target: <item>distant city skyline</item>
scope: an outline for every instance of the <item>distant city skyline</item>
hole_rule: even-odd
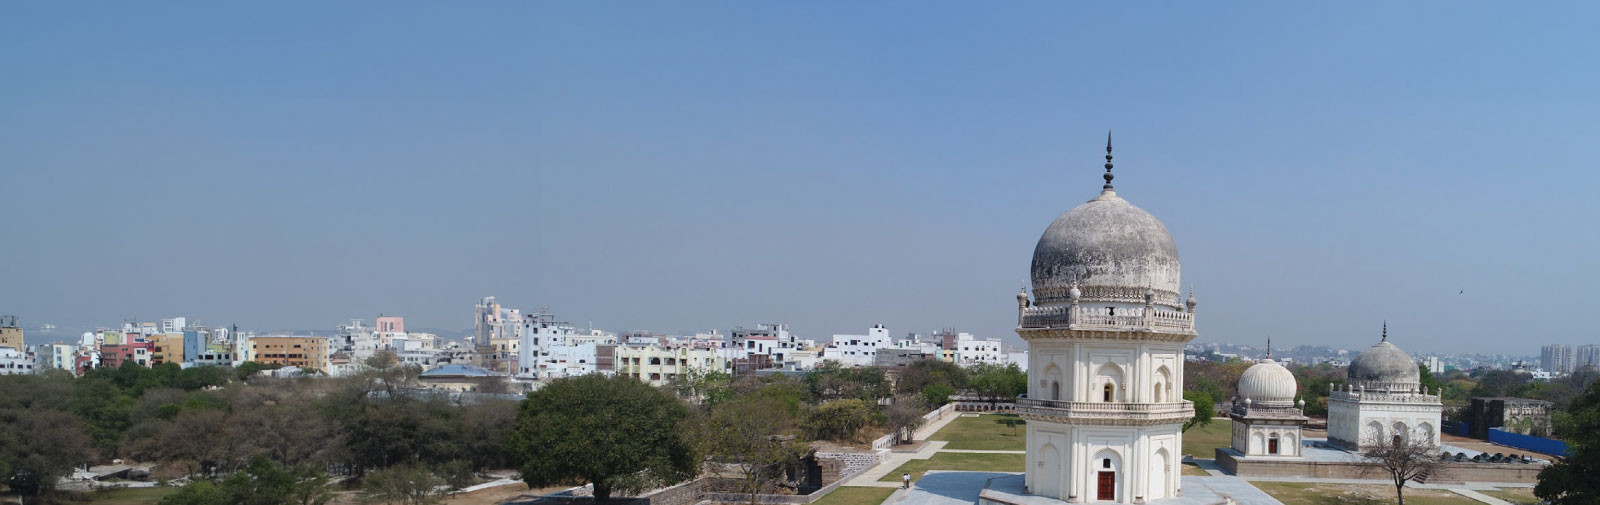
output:
[[[1365,348],[1388,320],[1391,340],[1411,351],[1538,355],[1540,345],[1593,343],[1599,336],[1565,322],[1583,312],[1600,269],[1593,139],[1600,135],[1600,70],[1582,58],[1600,37],[1587,25],[1600,6],[1425,3],[1319,6],[1017,4],[1001,6],[866,4],[481,4],[472,10],[398,1],[381,7],[345,4],[131,6],[7,5],[0,16],[0,59],[15,77],[0,85],[0,165],[5,167],[0,313],[67,328],[178,316],[257,329],[330,328],[350,319],[394,313],[418,328],[471,328],[473,301],[492,294],[512,308],[549,307],[563,320],[617,331],[719,329],[779,321],[814,339],[886,324],[896,336],[951,327],[1016,345],[1014,297],[1035,243],[1052,218],[1097,194],[1104,132],[1117,131],[1117,191],[1167,224],[1183,260],[1183,288],[1196,287],[1200,341]]]

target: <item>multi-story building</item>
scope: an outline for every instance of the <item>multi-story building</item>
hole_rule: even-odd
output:
[[[53,343],[51,344],[41,344],[36,346],[34,354],[34,369],[38,374],[48,369],[58,369],[71,372],[74,368],[74,362],[76,347],[69,344]]]
[[[326,370],[328,366],[329,350],[329,337],[279,335],[277,336],[261,336],[250,339],[250,360],[265,364],[275,364],[287,367],[292,366],[307,369]]]
[[[0,375],[12,375],[33,374],[35,369],[34,358],[31,353],[24,352],[22,349],[6,346],[0,346]]]
[[[1573,372],[1574,356],[1572,347],[1564,344],[1551,344],[1541,347],[1541,366],[1544,370],[1556,374],[1565,374]]]
[[[1600,368],[1600,346],[1589,344],[1576,347],[1574,361],[1574,371],[1587,367],[1591,367]]]
[[[181,363],[185,362],[184,341],[184,335],[181,331],[170,333],[156,333],[145,337],[151,344],[151,366],[166,363]]]
[[[731,371],[729,360],[715,349],[698,349],[685,347],[669,348],[654,346],[637,347],[627,346],[617,346],[614,350],[615,361],[614,368],[617,375],[632,377],[656,386],[668,384],[680,376],[694,372],[705,373],[716,372],[727,373]]]
[[[174,317],[176,318],[162,319],[160,323],[160,333],[179,333],[185,330],[188,326],[186,317]]]
[[[1002,348],[1002,342],[997,338],[979,339],[968,333],[960,333],[955,344],[956,348],[957,365],[970,366],[980,364],[1005,364],[1006,356]]]
[[[836,361],[848,366],[872,366],[878,349],[893,347],[887,328],[881,324],[875,324],[866,335],[834,334],[832,341],[824,350],[822,359]]]
[[[153,344],[147,340],[130,336],[126,336],[115,344],[105,344],[100,347],[100,361],[99,366],[103,368],[111,368],[120,367],[122,363],[132,361],[141,366],[150,366],[153,357],[152,352]]]
[[[17,323],[17,316],[11,315],[0,316],[0,346],[12,348],[18,350],[25,349],[23,329]]]
[[[519,349],[516,355],[516,377],[526,379],[546,379],[576,376],[598,371],[599,355],[598,345],[616,345],[617,339],[615,334],[596,330],[580,331],[565,323],[556,322],[551,314],[543,310],[536,314],[531,314],[524,317],[521,324]]]

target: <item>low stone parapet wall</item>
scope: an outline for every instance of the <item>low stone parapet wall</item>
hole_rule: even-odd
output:
[[[1296,459],[1271,460],[1259,459],[1239,459],[1219,448],[1215,453],[1216,463],[1230,474],[1242,477],[1296,477],[1387,480],[1387,474],[1381,469],[1358,462],[1337,462]],[[1424,482],[1434,484],[1445,484],[1469,482],[1536,483],[1538,473],[1546,466],[1542,464],[1500,463],[1452,463],[1445,464],[1441,470],[1428,476]]]

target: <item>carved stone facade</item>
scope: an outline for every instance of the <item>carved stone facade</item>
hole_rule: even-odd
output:
[[[1343,388],[1331,391],[1328,401],[1328,438],[1331,443],[1351,449],[1367,448],[1377,444],[1416,440],[1436,447],[1440,445],[1440,430],[1443,407],[1438,392],[1428,392],[1420,385],[1420,372],[1415,361],[1402,350],[1388,342],[1385,328],[1383,339],[1356,358],[1348,370],[1348,381]]]
[[[1138,504],[1181,495],[1180,469],[1183,422],[1194,415],[1192,403],[1182,401],[1183,346],[1194,337],[1194,300],[1181,301],[1176,293],[1180,270],[1176,248],[1161,221],[1117,196],[1110,186],[1110,148],[1108,144],[1106,184],[1100,196],[1063,214],[1053,222],[1037,244],[1032,264],[1034,297],[1018,294],[1018,334],[1029,344],[1028,395],[1018,400],[1017,411],[1027,422],[1025,487],[1031,494],[1075,503],[1108,502]]]

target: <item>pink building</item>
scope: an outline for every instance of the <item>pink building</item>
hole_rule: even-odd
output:
[[[376,321],[376,331],[383,333],[400,333],[405,332],[403,317],[395,316],[379,316]]]

